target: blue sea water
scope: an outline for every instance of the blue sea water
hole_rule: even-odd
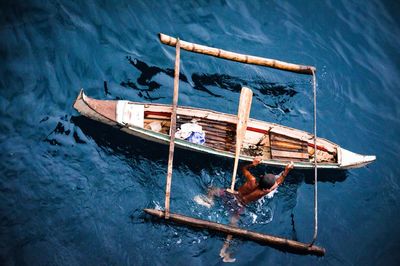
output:
[[[122,99],[168,103],[172,102],[174,48],[161,45],[156,34],[162,32],[185,40],[233,51],[316,66],[318,83],[318,135],[333,141],[354,152],[377,155],[377,161],[367,167],[341,172],[319,172],[319,232],[317,244],[326,248],[326,257],[294,255],[238,238],[232,248],[237,265],[399,265],[400,229],[399,133],[400,7],[399,1],[224,1],[19,1],[3,1],[0,7],[0,265],[223,265],[218,255],[225,236],[162,223],[143,214],[142,208],[163,207],[168,148],[134,138],[81,117],[71,106],[81,87],[89,96],[102,99]],[[207,108],[230,113],[236,113],[240,89],[244,84],[254,90],[251,117],[311,131],[313,119],[311,77],[182,52],[181,76],[179,104]],[[313,172],[294,170],[273,198],[254,203],[241,218],[241,227],[306,242],[311,241],[313,232]],[[230,184],[232,161],[178,150],[175,157],[171,201],[171,211],[224,223],[228,222],[226,211],[220,204],[209,210],[195,204],[192,199],[212,185],[226,187]],[[279,169],[261,167],[259,171],[279,172]]]

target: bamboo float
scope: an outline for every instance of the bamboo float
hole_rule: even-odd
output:
[[[179,77],[180,55],[180,43],[178,38],[176,46],[175,70],[174,77],[174,87],[173,102],[171,118],[170,137],[169,155],[166,186],[165,201],[165,219],[169,219],[170,199],[170,193],[172,178],[173,163],[174,149],[175,143],[176,119],[177,108],[179,88]]]
[[[273,59],[271,59],[255,56],[248,55],[227,51],[220,49],[206,46],[184,41],[180,41],[181,48],[188,51],[208,55],[220,58],[235,61],[243,63],[263,66],[282,70],[302,74],[306,74],[311,75],[316,72],[316,68],[312,66],[308,66],[289,63]],[[172,46],[176,46],[177,40],[176,38],[160,33],[159,34],[159,38],[162,43],[168,45]]]
[[[291,252],[299,254],[309,254],[319,256],[325,256],[325,249],[314,245],[311,246],[307,244],[274,236],[264,234],[239,228],[203,220],[189,217],[182,215],[170,213],[169,216],[169,220],[178,224],[223,233],[229,234],[247,239],[263,244],[285,251]],[[145,212],[153,216],[160,218],[165,218],[164,212],[160,210],[150,209],[144,209]]]

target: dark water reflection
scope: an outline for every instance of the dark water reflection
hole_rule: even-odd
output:
[[[245,86],[252,88],[254,94],[254,98],[273,110],[276,109],[282,110],[285,114],[289,112],[291,108],[289,99],[297,94],[295,88],[297,84],[278,84],[274,82],[270,82],[261,80],[247,80],[237,77],[231,76],[227,74],[217,74],[195,73],[191,74],[190,81],[184,73],[180,73],[180,81],[187,83],[195,90],[208,94],[209,96],[219,98],[224,97],[225,91],[231,92],[240,93],[242,87]],[[153,97],[152,95],[156,90],[163,89],[159,83],[152,79],[158,74],[163,73],[173,79],[174,74],[174,70],[170,68],[165,69],[155,66],[150,66],[144,62],[136,58],[127,57],[129,63],[137,69],[140,73],[139,77],[136,79],[136,83],[129,79],[120,83],[121,86],[130,88],[139,91],[138,96],[149,101],[155,101],[165,97]],[[209,87],[216,87],[218,92],[223,94],[218,94],[211,91]]]

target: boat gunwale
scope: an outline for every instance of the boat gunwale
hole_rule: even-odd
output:
[[[253,123],[269,124],[277,128],[282,128],[290,130],[301,133],[304,133],[312,138],[312,134],[303,130],[298,129],[279,124],[272,122],[263,121],[258,119],[250,118],[248,124]],[[233,114],[225,113],[222,112],[209,109],[193,107],[181,105],[179,105],[178,108],[179,110],[180,108],[198,111],[209,112],[218,115],[220,115],[235,119],[237,117]],[[131,103],[133,104],[144,105],[146,108],[146,105],[160,106],[169,108],[170,106],[172,109],[171,105],[167,104],[159,103],[148,103],[138,102],[127,100]],[[337,149],[341,146],[327,139],[321,137],[317,137],[317,140],[324,141],[328,143]],[[307,142],[307,144],[309,143],[313,144],[307,140],[301,138],[296,136],[288,136],[288,137],[296,139]],[[266,130],[264,129],[257,128],[255,129],[262,130]],[[193,117],[198,117],[200,116],[193,115]],[[88,96],[84,94],[87,98]],[[247,128],[253,128],[251,127],[247,126],[249,127]],[[94,98],[88,97],[90,98],[92,99]],[[278,133],[276,134],[280,134],[282,133]]]

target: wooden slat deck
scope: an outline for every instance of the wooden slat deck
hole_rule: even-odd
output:
[[[231,123],[223,122],[219,121],[215,121],[205,118],[201,118],[195,117],[197,122],[202,128],[205,133],[206,137],[206,141],[204,145],[221,150],[227,151],[234,152],[235,148],[236,125]],[[177,121],[177,125],[179,128],[182,124],[191,122],[194,117],[183,115],[179,115]]]
[[[297,139],[271,132],[270,137],[271,153],[272,159],[277,159],[287,161],[309,161],[308,146],[306,142],[301,140]]]

